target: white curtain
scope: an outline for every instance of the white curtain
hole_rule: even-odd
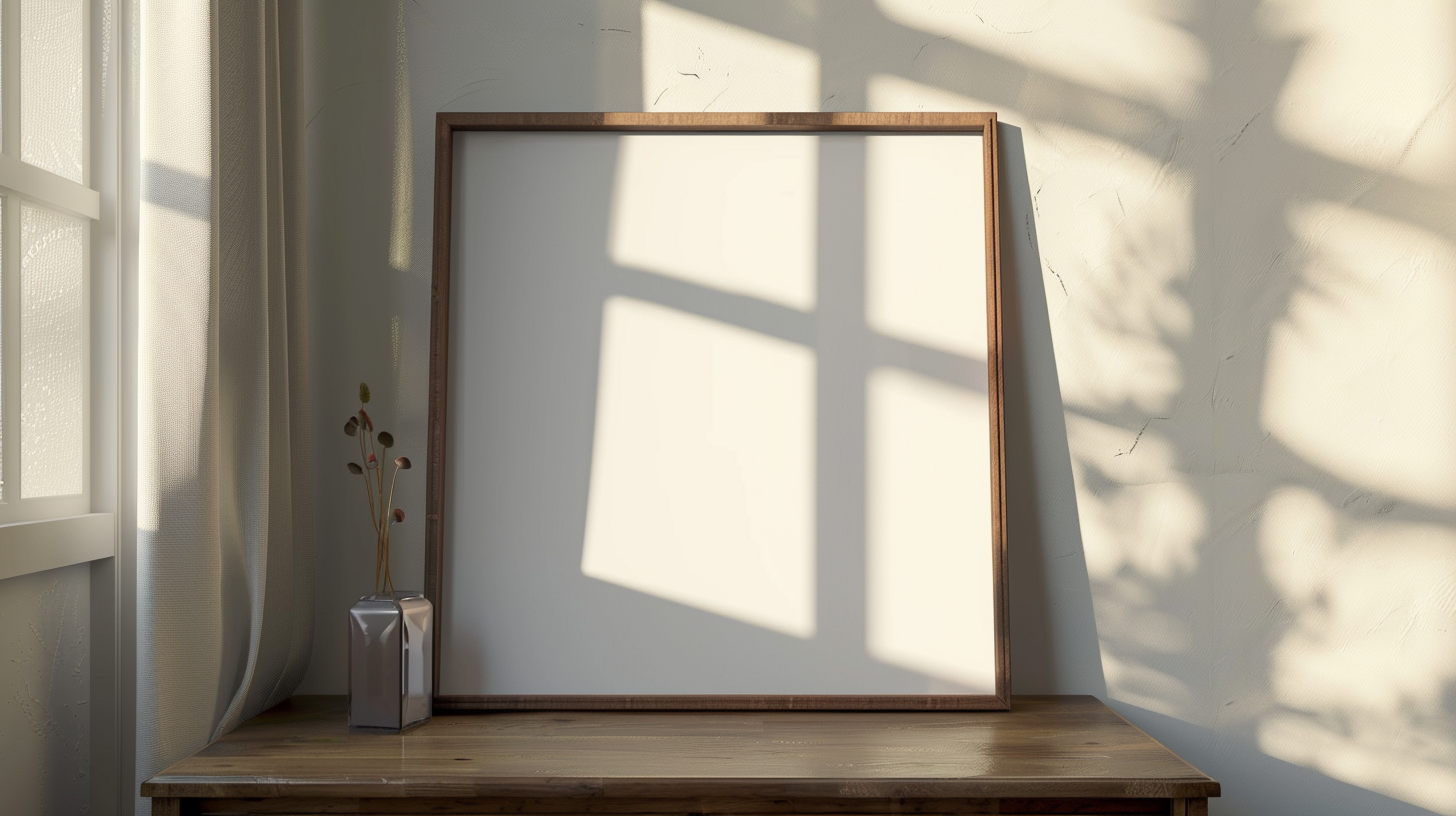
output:
[[[313,551],[305,324],[301,9],[291,0],[143,0],[140,7],[140,156],[138,398],[138,644],[137,777],[139,782],[289,695],[304,677],[312,638]],[[138,813],[150,813],[148,803],[138,800]]]

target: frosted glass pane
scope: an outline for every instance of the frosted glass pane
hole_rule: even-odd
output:
[[[3,70],[0,70],[0,103],[3,103],[4,95],[3,91],[4,85],[4,79]],[[0,148],[3,148],[3,136],[4,128],[0,126]],[[3,25],[0,25],[0,43],[4,42],[3,33]],[[3,48],[0,48],[0,66],[3,66]],[[0,104],[0,111],[3,111],[3,104]],[[3,121],[3,116],[0,116],[0,121]]]
[[[3,443],[3,431],[5,424],[3,410],[4,403],[3,374],[3,365],[4,353],[3,344],[0,344],[0,474],[4,474]],[[3,268],[6,249],[3,244],[3,236],[4,230],[0,228],[0,268]],[[6,201],[5,197],[0,196],[0,224],[4,223]],[[0,480],[0,500],[4,499],[5,493],[3,480]],[[0,315],[4,315],[3,300],[0,300]],[[4,286],[0,284],[0,292],[4,291]],[[3,338],[3,331],[0,331],[0,338]]]
[[[22,0],[20,29],[21,129],[21,157],[23,161],[80,183],[83,179],[83,81],[85,34],[84,0]]]
[[[83,355],[85,330],[83,286],[84,230],[81,222],[23,202],[21,206],[21,458],[21,493],[23,498],[81,494],[83,475]]]

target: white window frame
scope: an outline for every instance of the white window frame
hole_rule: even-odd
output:
[[[0,0],[0,108],[3,148],[0,152],[0,193],[5,200],[0,237],[3,242],[0,303],[0,385],[3,456],[3,499],[0,503],[0,580],[114,556],[116,551],[116,524],[114,512],[93,512],[103,505],[114,506],[115,478],[108,467],[97,473],[98,459],[109,464],[115,456],[97,456],[96,442],[115,445],[115,434],[105,432],[104,420],[115,417],[114,387],[96,387],[98,382],[114,383],[116,337],[96,332],[96,327],[115,327],[114,264],[98,264],[93,240],[102,216],[102,198],[93,178],[96,116],[93,101],[96,74],[92,47],[98,21],[94,2],[83,0],[83,183],[79,183],[21,161],[21,0]],[[86,317],[83,344],[83,493],[69,496],[21,499],[20,374],[20,216],[22,203],[32,203],[77,219],[84,225],[83,313]],[[100,420],[103,433],[95,432]]]

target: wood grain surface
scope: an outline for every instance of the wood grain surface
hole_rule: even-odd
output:
[[[978,130],[994,126],[996,114],[988,112],[728,112],[722,113],[654,112],[439,112],[436,121],[454,130],[543,131],[697,132],[776,131],[873,131],[934,133]]]
[[[1016,697],[1011,711],[964,713],[936,712],[502,712],[441,716],[401,736],[349,732],[344,699],[299,697],[279,706],[143,783],[141,793],[153,797],[295,798],[286,812],[392,812],[360,809],[362,799],[438,800],[439,812],[508,813],[897,813],[1170,812],[1170,801],[1219,795],[1219,785],[1091,697]],[[1119,810],[1040,810],[1015,808],[1043,797],[1163,801],[1157,810],[1132,802]],[[247,809],[234,802],[234,812],[268,812],[265,801]]]

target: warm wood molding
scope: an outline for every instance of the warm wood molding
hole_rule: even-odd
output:
[[[667,113],[607,112],[535,113],[487,113],[444,112],[436,114],[439,126],[452,130],[688,132],[778,131],[829,132],[835,131],[952,133],[981,132],[994,128],[995,113],[901,112],[871,113],[863,112]]]

